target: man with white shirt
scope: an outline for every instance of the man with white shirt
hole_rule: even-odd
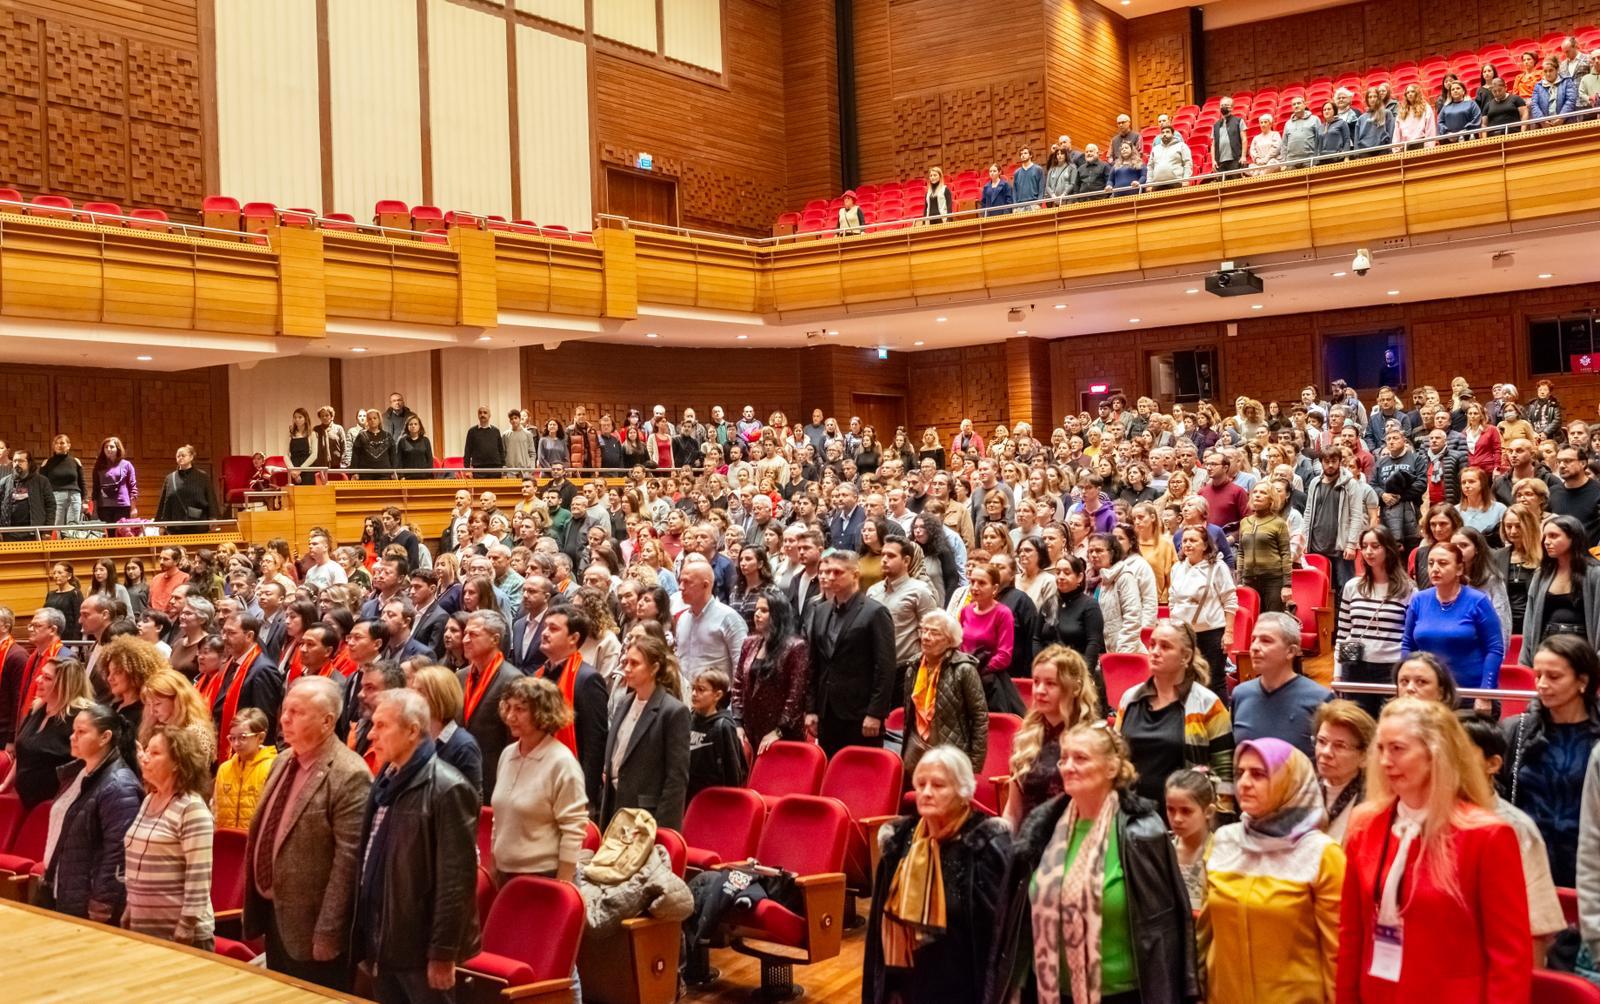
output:
[[[905,487],[897,486],[888,491],[886,518],[908,535],[911,531],[911,526],[917,514],[908,507],[908,495]]]
[[[679,576],[680,594],[686,606],[676,622],[675,636],[684,693],[688,694],[694,679],[703,671],[717,669],[732,677],[748,630],[741,615],[716,598],[713,592],[714,574],[710,562],[700,555],[691,555],[684,563]]]
[[[895,536],[883,543],[881,557],[882,579],[867,589],[866,596],[887,608],[894,626],[896,677],[896,707],[903,703],[903,691],[908,671],[917,664],[921,656],[920,641],[920,622],[924,615],[939,608],[931,587],[926,582],[909,574],[911,544],[907,539]]]
[[[347,576],[342,567],[330,557],[330,541],[326,534],[321,532],[313,532],[308,539],[307,557],[311,560],[303,576],[305,583],[321,590],[333,585],[347,582]]]

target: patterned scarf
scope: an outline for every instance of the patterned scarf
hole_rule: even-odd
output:
[[[925,656],[919,664],[913,687],[912,698],[917,733],[923,740],[931,740],[934,715],[943,660],[936,661],[931,667],[928,660]]]
[[[1248,851],[1265,852],[1285,849],[1294,845],[1302,837],[1321,828],[1327,817],[1320,786],[1309,757],[1290,744],[1274,737],[1240,742],[1235,752],[1235,765],[1244,753],[1253,752],[1263,760],[1269,775],[1268,810],[1257,817],[1247,812],[1242,815],[1242,844]]]
[[[1115,824],[1119,800],[1112,792],[1104,800],[1069,869],[1065,860],[1078,819],[1076,802],[1070,803],[1046,848],[1036,875],[1038,886],[1033,900],[1034,968],[1038,1001],[1056,1001],[1063,997],[1060,985],[1063,958],[1071,976],[1071,997],[1075,1004],[1099,1004],[1101,997],[1101,963],[1100,952],[1105,863],[1111,829]]]
[[[940,841],[933,837],[926,819],[920,819],[913,833],[911,844],[892,877],[882,917],[881,936],[885,966],[904,968],[912,967],[914,951],[944,935],[946,925],[946,906],[940,854]],[[950,840],[959,834],[969,814],[968,809],[950,831]]]

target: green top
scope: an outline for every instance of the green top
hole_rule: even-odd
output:
[[[1100,950],[1102,977],[1101,994],[1105,996],[1137,990],[1139,985],[1124,873],[1121,864],[1116,829],[1114,825],[1109,832],[1104,871],[1101,940]],[[1092,828],[1094,820],[1083,819],[1076,821],[1067,851],[1064,869],[1070,869],[1078,851]],[[1071,978],[1064,962],[1060,985],[1065,989],[1071,987]],[[1036,893],[1036,878],[1030,891]],[[1065,961],[1065,945],[1060,956]]]

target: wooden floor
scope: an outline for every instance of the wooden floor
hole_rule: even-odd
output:
[[[856,1004],[860,1001],[865,929],[863,924],[844,933],[840,955],[818,965],[794,967],[794,982],[805,989],[804,1000],[824,1004]],[[685,993],[684,1002],[745,1002],[760,984],[760,961],[729,949],[712,951],[712,965],[720,970],[720,980],[704,989]],[[862,898],[858,903],[861,917],[866,917],[868,901]]]

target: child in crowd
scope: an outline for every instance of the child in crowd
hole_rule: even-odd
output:
[[[731,688],[729,677],[721,670],[709,669],[697,675],[691,687],[691,707],[693,714],[690,738],[689,799],[705,788],[716,786],[743,786],[746,776],[746,756],[736,723],[727,707]]]
[[[1207,862],[1212,846],[1212,833],[1216,812],[1215,790],[1208,776],[1193,769],[1181,769],[1170,775],[1166,781],[1165,794],[1167,816],[1192,909],[1199,910],[1205,903],[1207,884]]]

